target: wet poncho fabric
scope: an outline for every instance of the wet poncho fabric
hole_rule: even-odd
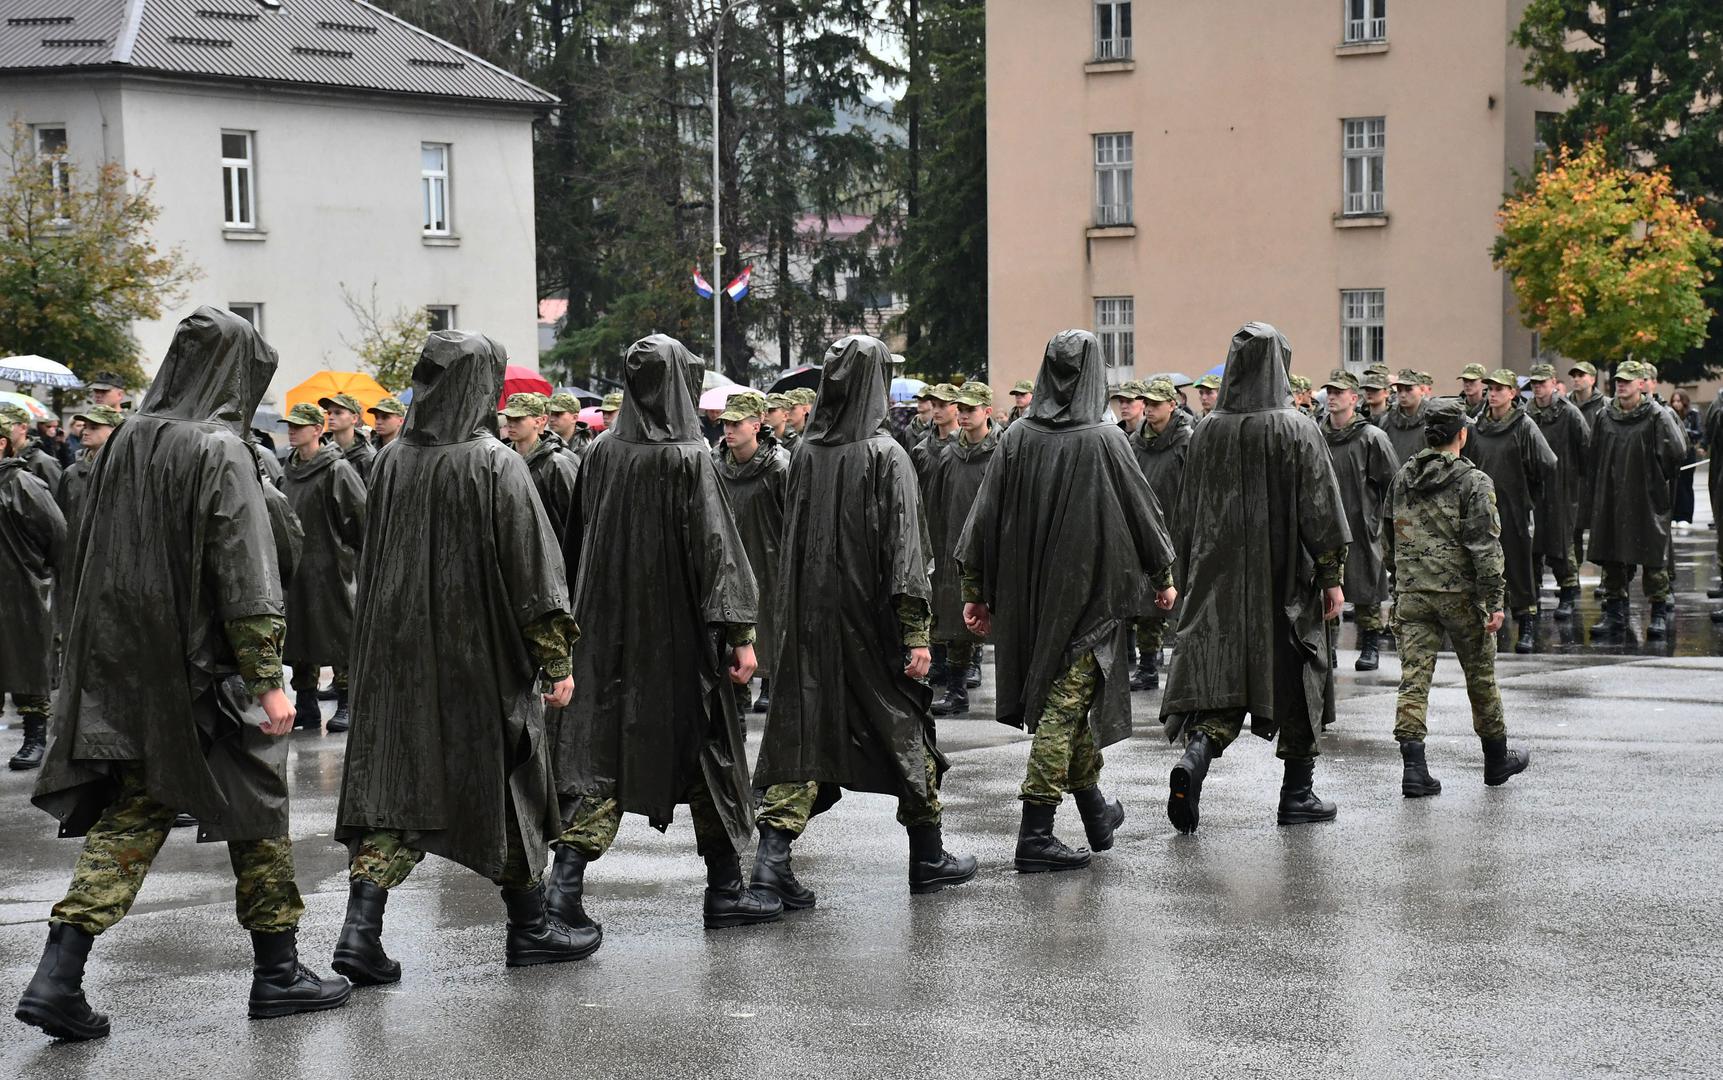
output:
[[[1379,425],[1391,443],[1396,471],[1427,447],[1425,431],[1428,400],[1420,400],[1415,410],[1410,414],[1405,413],[1396,402],[1381,418]]]
[[[64,471],[54,495],[54,500],[64,519],[65,538],[62,545],[63,553],[55,552],[55,559],[66,564],[63,570],[54,574],[52,606],[56,633],[63,639],[75,601],[75,581],[70,568],[90,479],[97,457],[96,453],[86,453]]]
[[[285,766],[289,740],[262,734],[263,712],[232,677],[239,671],[223,625],[231,620],[284,614],[275,540],[255,457],[242,436],[276,368],[276,356],[245,319],[205,306],[181,322],[149,393],[136,413],[108,438],[90,479],[72,566],[78,600],[68,624],[60,693],[34,802],[62,821],[61,835],[83,835],[114,795],[113,765],[141,762],[150,798],[198,818],[200,840],[247,840],[286,835],[289,818]]]
[[[870,336],[842,338],[827,351],[817,407],[791,469],[777,596],[780,635],[768,721],[755,772],[755,784],[821,781],[820,807],[836,801],[839,787],[875,793],[928,795],[924,754],[931,749],[941,773],[946,764],[935,748],[930,689],[904,674],[905,656],[895,598],[905,596],[931,602],[928,560],[916,475],[909,456],[885,429],[887,346]]]
[[[1487,409],[1474,423],[1462,454],[1481,468],[1494,482],[1501,521],[1507,604],[1511,613],[1530,608],[1537,603],[1537,573],[1533,548],[1534,509],[1545,488],[1553,484],[1556,460],[1538,427],[1517,400],[1502,420],[1492,420]]]
[[[309,461],[302,461],[296,451],[287,462],[282,487],[303,533],[299,571],[287,591],[287,635],[282,657],[287,664],[346,667],[352,639],[357,570],[364,538],[367,498],[365,482],[333,442],[323,443]]]
[[[581,461],[554,433],[546,432],[536,443],[531,451],[524,456],[535,490],[558,542],[570,584],[575,569],[569,559],[574,541],[570,534],[575,512],[576,485]]]
[[[1232,340],[1216,410],[1196,426],[1188,454],[1178,510],[1169,515],[1179,564],[1174,578],[1183,594],[1178,640],[1160,710],[1170,738],[1177,738],[1191,714],[1201,710],[1242,709],[1250,713],[1252,732],[1268,738],[1284,723],[1308,723],[1314,734],[1333,719],[1333,684],[1315,559],[1352,540],[1330,458],[1319,428],[1291,406],[1287,369],[1291,348],[1271,325],[1251,322]]]
[[[1033,731],[1038,727],[1053,683],[1086,653],[1094,656],[1102,681],[1088,718],[1099,746],[1129,737],[1131,719],[1125,643],[1131,619],[1140,611],[1150,578],[1173,563],[1173,551],[1156,497],[1133,455],[1129,435],[1105,418],[1106,370],[1099,344],[1092,334],[1081,330],[1059,333],[1047,346],[1029,413],[1003,435],[958,542],[956,556],[979,577],[983,602],[992,610],[999,721]]]
[[[968,445],[961,433],[953,437],[938,456],[930,456],[924,484],[924,512],[934,553],[931,583],[933,591],[932,628],[934,640],[944,642],[981,640],[970,633],[962,619],[962,569],[955,555],[964,526],[995,453],[1001,435],[997,427],[992,427],[978,444]]]
[[[713,450],[714,460],[734,516],[736,526],[755,578],[759,598],[756,649],[760,677],[771,678],[771,659],[776,653],[777,627],[774,615],[778,575],[791,455],[780,446],[763,425],[757,451],[746,463],[737,463],[723,444]]]
[[[1391,485],[1401,465],[1386,432],[1357,411],[1348,425],[1338,431],[1326,417],[1319,427],[1328,446],[1351,538],[1347,554],[1343,590],[1347,600],[1358,606],[1375,607],[1389,599],[1388,580],[1381,553],[1382,511]]]
[[[1570,557],[1576,528],[1580,527],[1578,513],[1589,470],[1590,427],[1581,411],[1563,396],[1555,395],[1546,409],[1531,403],[1527,411],[1539,429],[1556,460],[1554,472],[1534,506],[1534,553],[1562,560]]]
[[[756,622],[757,593],[748,558],[695,411],[700,382],[700,365],[676,340],[657,334],[633,344],[624,361],[625,398],[612,436],[593,446],[581,468],[577,493],[578,573],[574,585],[574,617],[584,631],[573,652],[576,697],[563,714],[557,738],[556,777],[568,812],[576,798],[615,798],[623,812],[641,814],[662,830],[695,784],[704,782],[737,849],[752,835],[753,817],[741,722],[727,676],[724,626]]]
[[[1633,410],[1624,412],[1613,402],[1599,412],[1592,429],[1591,460],[1596,479],[1586,558],[1595,563],[1614,562],[1640,566],[1665,566],[1671,539],[1672,494],[1670,484],[1685,458],[1685,440],[1677,425],[1661,406],[1647,397]]]
[[[55,592],[56,561],[64,557],[67,525],[46,484],[28,470],[21,458],[11,457],[0,461],[0,625],[0,693],[44,695],[52,690],[55,649],[53,598]]]
[[[377,457],[373,470],[359,576],[350,679],[351,725],[335,837],[353,848],[370,829],[401,830],[410,846],[443,856],[494,880],[502,877],[511,823],[530,866],[542,866],[559,822],[536,665],[521,631],[544,615],[570,610],[558,544],[537,499],[525,461],[494,435],[495,410],[508,357],[500,345],[479,334],[440,330],[429,336],[413,371],[413,404],[402,436]]]

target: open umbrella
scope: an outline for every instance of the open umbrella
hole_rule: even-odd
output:
[[[1165,379],[1171,382],[1175,388],[1183,388],[1191,386],[1194,380],[1181,372],[1174,371],[1161,373],[1150,376],[1150,381],[1161,379]],[[1222,367],[1224,371],[1224,363]]]
[[[303,403],[316,404],[320,399],[348,393],[358,400],[364,409],[369,409],[389,393],[369,374],[351,372],[321,371],[284,393],[281,408],[289,413],[295,405]]]
[[[719,386],[737,385],[734,380],[725,375],[720,371],[709,368],[703,370],[702,385],[702,391],[709,390]]]
[[[927,384],[922,380],[904,377],[899,377],[892,380],[890,390],[890,400],[894,402],[912,401],[915,395],[925,390]]]
[[[536,371],[517,365],[509,365],[505,370],[503,387],[497,407],[500,413],[510,395],[517,393],[537,393],[548,397],[555,393],[551,383]]]
[[[596,405],[602,403],[602,396],[584,387],[576,385],[569,385],[556,388],[556,394],[566,393],[573,396],[582,403]]]
[[[699,410],[721,410],[726,408],[729,397],[748,391],[749,387],[733,384],[715,387],[704,392],[699,400],[698,406]]]
[[[1224,361],[1205,372],[1205,376],[1213,376],[1220,377],[1224,376],[1225,368],[1225,363]]]
[[[0,403],[15,405],[21,407],[30,415],[32,422],[56,419],[55,414],[44,404],[32,397],[21,393],[8,391],[0,391]]]
[[[577,418],[577,422],[584,425],[595,434],[606,429],[606,424],[603,412],[598,407],[589,407],[581,410]]]
[[[57,388],[78,388],[86,385],[71,370],[61,363],[36,355],[20,355],[0,358],[0,377],[21,384],[47,386]]]
[[[803,366],[789,371],[781,376],[771,385],[770,392],[780,393],[793,389],[804,388],[817,390],[821,379],[823,369],[819,366]]]

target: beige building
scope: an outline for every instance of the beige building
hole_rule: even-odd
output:
[[[1223,361],[1231,334],[1246,320],[1268,320],[1293,343],[1295,372],[1319,377],[1342,363],[1357,370],[1374,360],[1431,371],[1444,393],[1467,362],[1527,368],[1537,343],[1516,317],[1510,286],[1489,261],[1497,211],[1516,174],[1532,170],[1540,114],[1562,109],[1561,97],[1523,85],[1521,56],[1507,41],[1527,0],[1447,0],[1386,6],[1386,0],[996,0],[987,6],[990,380],[997,387],[1035,374],[1046,339],[1063,327],[1089,327],[1102,336],[1116,381],[1174,369],[1195,375]]]

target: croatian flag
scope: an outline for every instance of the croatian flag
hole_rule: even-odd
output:
[[[703,299],[710,299],[715,294],[711,285],[702,275],[697,267],[692,270],[692,278],[697,294]]]
[[[748,294],[751,277],[751,264],[743,270],[735,279],[726,286],[725,291],[734,302],[738,302]]]

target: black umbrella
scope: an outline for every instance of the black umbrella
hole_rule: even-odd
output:
[[[557,388],[556,393],[569,393],[584,405],[589,404],[595,405],[602,403],[602,395],[578,385],[567,385]]]
[[[818,390],[823,370],[820,366],[804,366],[787,372],[771,385],[770,392],[781,393],[792,389],[805,388]]]

